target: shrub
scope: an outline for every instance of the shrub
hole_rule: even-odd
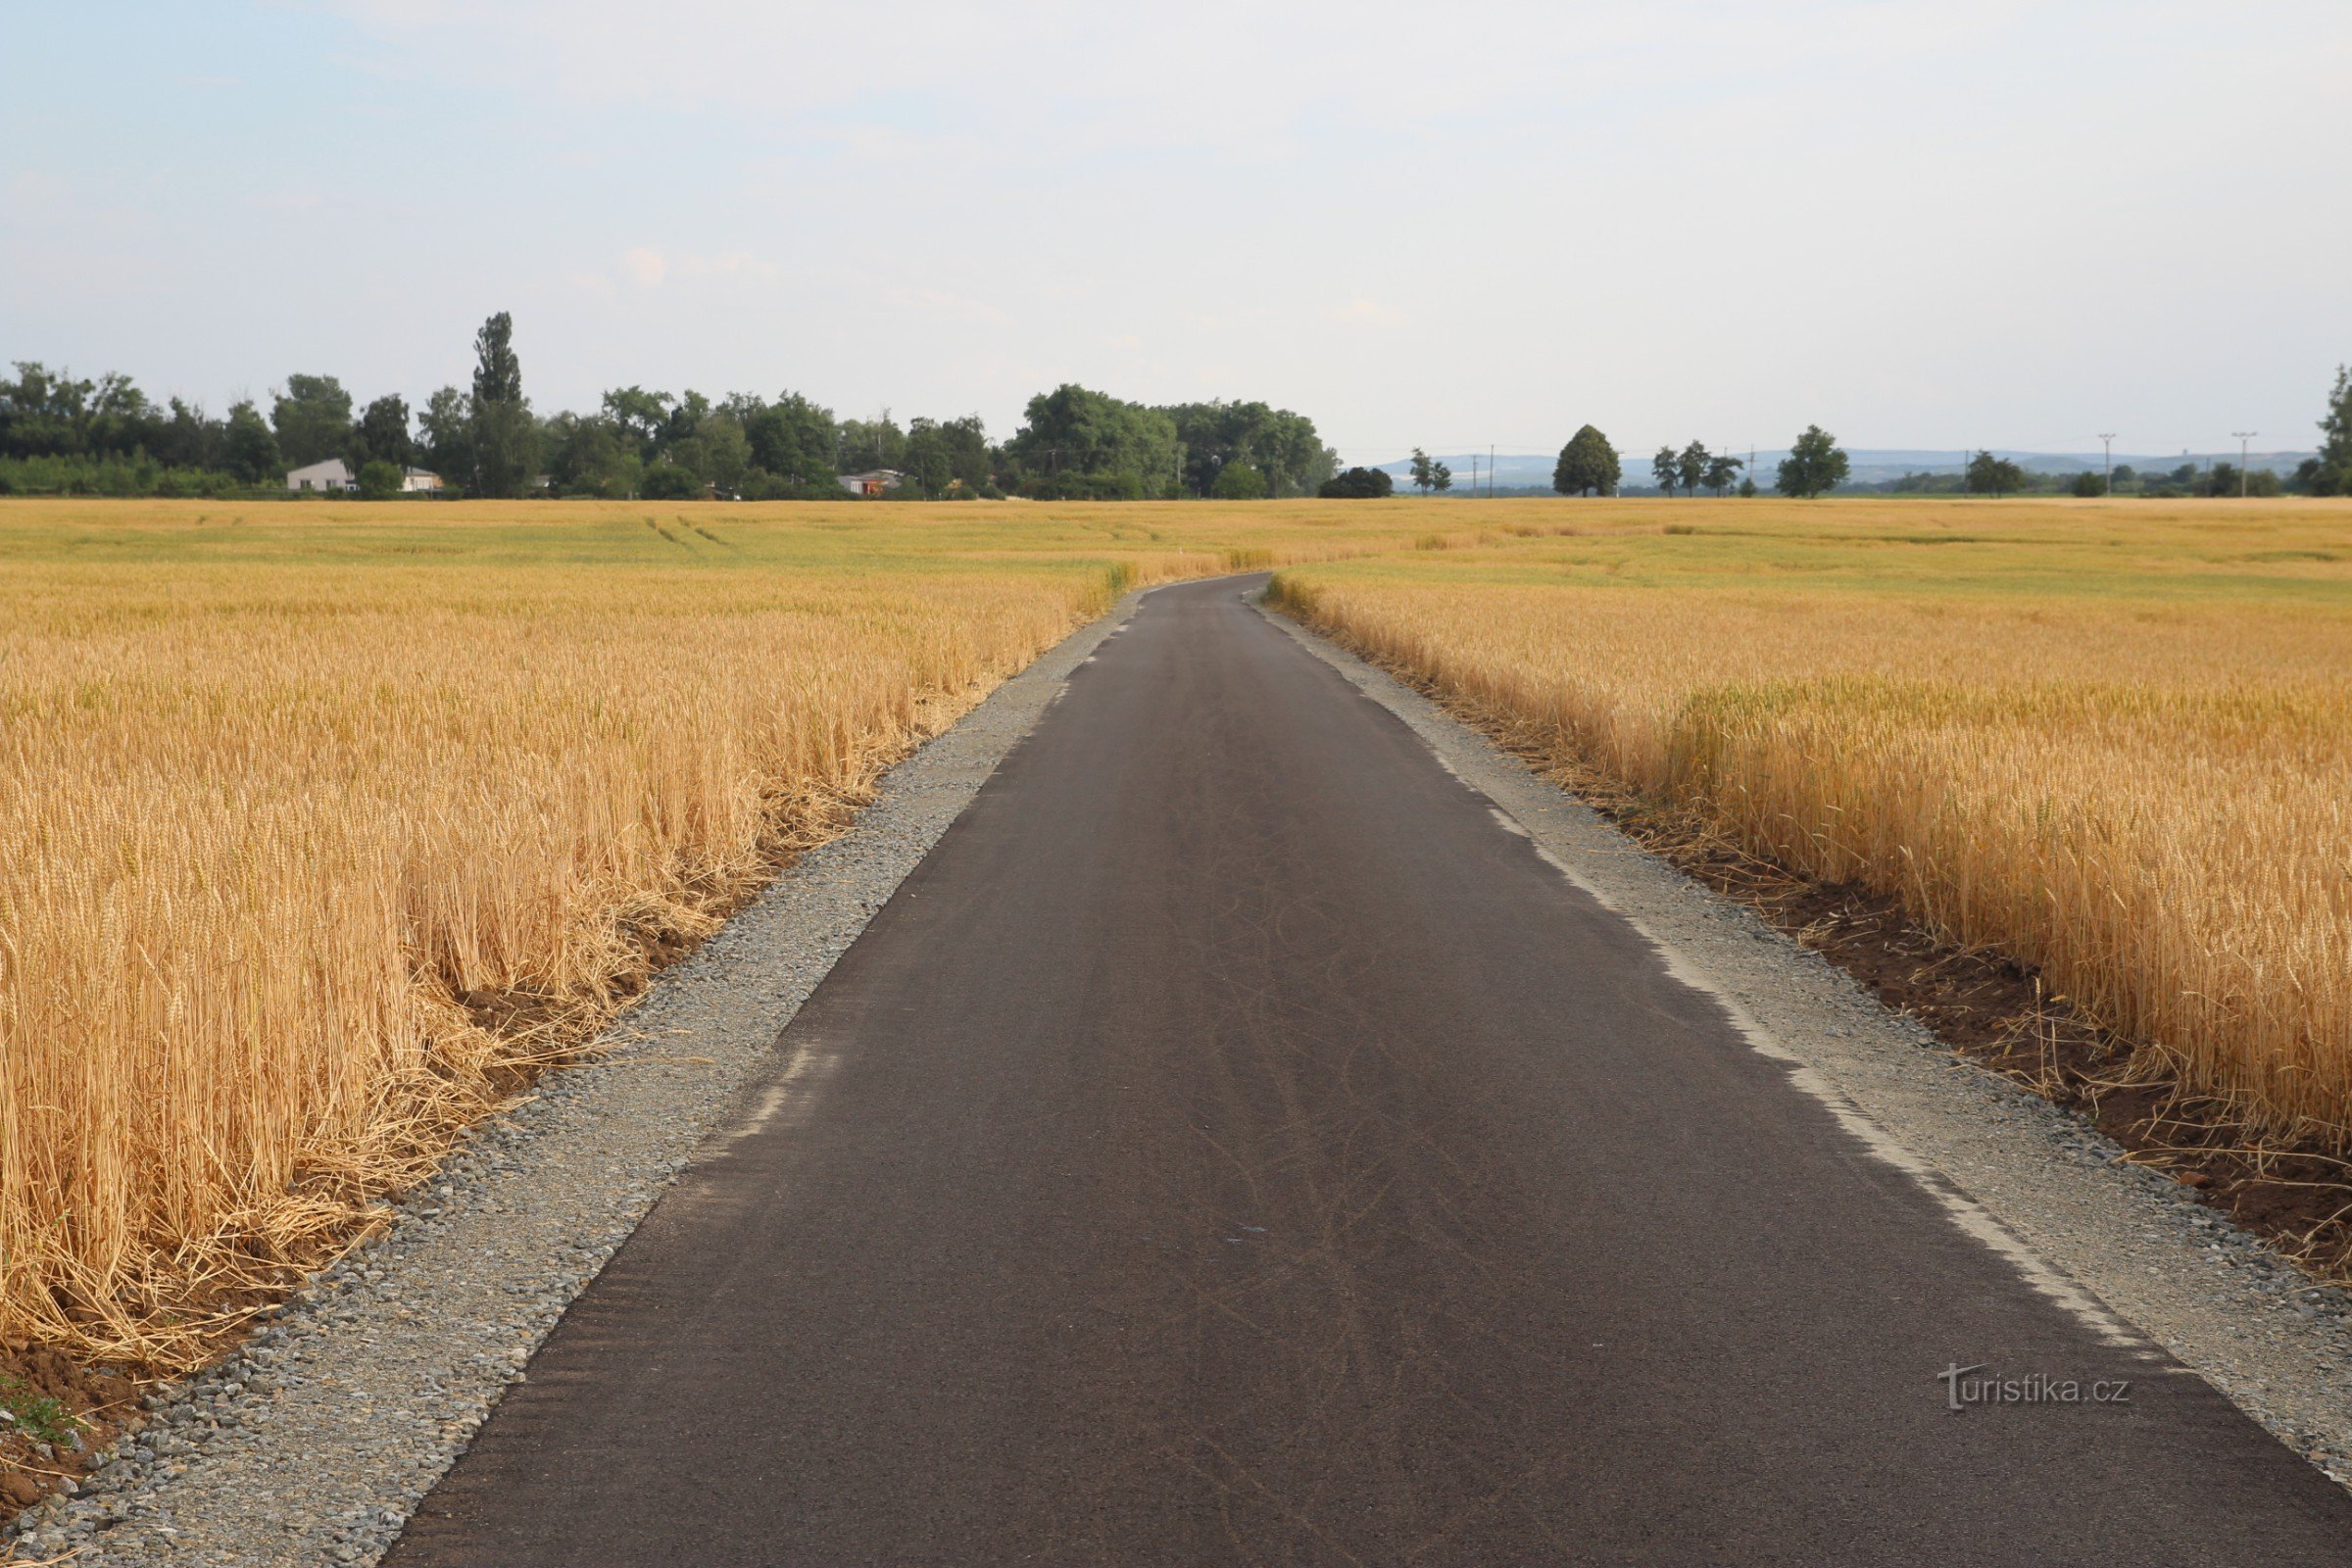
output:
[[[1394,494],[1394,477],[1384,470],[1356,466],[1323,482],[1317,493],[1322,498],[1378,498]]]

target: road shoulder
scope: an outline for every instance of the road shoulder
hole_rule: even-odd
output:
[[[1131,593],[1104,616],[1073,633],[892,769],[849,830],[801,858],[691,956],[668,971],[586,1052],[586,1064],[551,1074],[519,1108],[474,1129],[432,1181],[406,1196],[387,1231],[318,1277],[217,1367],[151,1396],[149,1421],[76,1496],[56,1496],[21,1517],[14,1542],[0,1540],[0,1560],[44,1560],[69,1552],[84,1568],[132,1563],[370,1564],[391,1544],[417,1502],[455,1460],[574,1298],[595,1277],[710,1133],[744,1114],[746,1095],[775,1086],[777,1039],[810,993],[1097,649],[1125,626],[1141,596]]]
[[[2044,1295],[2079,1287],[2082,1310],[2108,1313],[2212,1384],[2260,1424],[2341,1483],[2352,1487],[2352,1328],[2341,1293],[2319,1287],[2270,1248],[2214,1213],[2167,1177],[2125,1161],[2120,1146],[2039,1097],[1960,1057],[1914,1020],[1891,1013],[1839,969],[1636,844],[1603,817],[1446,712],[1434,700],[1262,605],[1270,620],[1412,731],[1464,786],[1485,798],[1576,883],[1632,921],[1659,946],[1677,974],[1723,1003],[1755,1048],[1783,1061],[1799,1087],[1827,1101],[1875,1153],[1912,1170],[1962,1226],[2002,1250]]]

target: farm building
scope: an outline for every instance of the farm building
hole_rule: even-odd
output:
[[[285,487],[289,490],[346,491],[356,488],[356,480],[348,465],[337,457],[290,470],[286,476]]]
[[[885,468],[839,476],[840,485],[850,494],[865,497],[878,497],[900,485],[904,477],[900,471]]]
[[[291,491],[351,491],[357,489],[357,480],[348,465],[342,459],[330,459],[291,470],[286,475],[285,488]],[[406,493],[437,493],[443,487],[440,475],[412,466],[402,468],[401,490]]]

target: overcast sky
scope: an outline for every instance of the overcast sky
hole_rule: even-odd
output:
[[[2094,449],[2101,429],[2129,451],[2309,445],[2334,365],[2352,352],[2352,6],[2341,0],[2135,3],[1378,4],[759,4],[712,0],[375,0],[345,4],[0,4],[0,356],[109,370],[220,407],[300,370],[335,373],[361,398],[465,380],[474,326],[492,310],[512,310],[528,391],[542,411],[590,405],[605,386],[806,392],[843,414],[979,414],[1003,436],[1031,393],[1070,378],[1143,401],[1257,397],[1308,413],[1350,459],[1393,458],[1408,446],[1548,451],[1588,419],[1635,451],[1667,439],[1773,447],[1816,419],[1855,447]]]

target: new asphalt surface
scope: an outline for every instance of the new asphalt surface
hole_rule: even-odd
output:
[[[2352,1501],[2194,1376],[2025,1271],[1763,1052],[1634,927],[1584,894],[1403,726],[1257,612],[1233,578],[1158,591],[1092,660],[799,1012],[765,1080],[568,1313],[387,1559],[421,1565],[1115,1562],[2331,1563],[2352,1560]]]

